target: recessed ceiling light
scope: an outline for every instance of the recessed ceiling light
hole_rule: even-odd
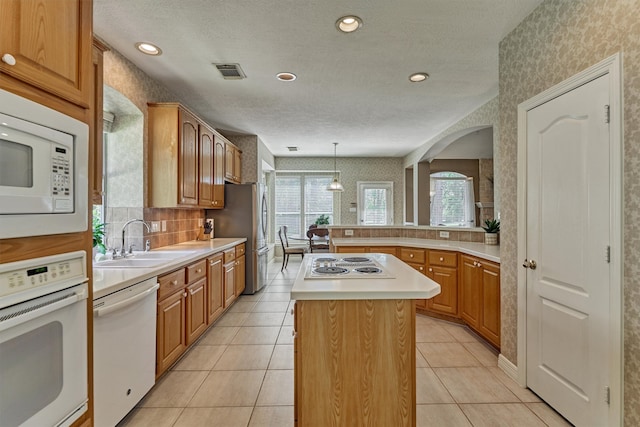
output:
[[[276,76],[278,80],[288,82],[296,80],[297,76],[295,74],[288,72],[280,72],[282,73],[278,73]]]
[[[139,42],[135,44],[136,48],[143,53],[148,54],[146,55],[158,56],[162,54],[162,50],[158,47],[153,44],[146,42]]]
[[[362,19],[354,15],[347,15],[349,16],[344,16],[340,18],[336,21],[336,26],[339,31],[346,33],[350,33],[355,31],[362,27]]]
[[[426,73],[415,73],[409,76],[409,80],[412,82],[420,82],[424,81],[429,78],[429,75]]]

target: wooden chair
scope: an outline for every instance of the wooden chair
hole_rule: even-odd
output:
[[[319,228],[315,227],[309,229],[306,234],[309,240],[309,246],[310,252],[329,252],[329,248],[330,248],[328,240],[329,230],[325,228]]]
[[[283,263],[281,269],[281,271],[287,267],[288,262],[290,254],[299,254],[304,259],[305,248],[301,247],[289,247],[287,236],[287,226],[281,226],[278,231],[278,236],[280,240],[282,246],[283,254]]]

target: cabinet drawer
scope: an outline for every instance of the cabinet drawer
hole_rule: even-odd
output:
[[[237,245],[235,248],[235,257],[237,258],[245,254],[246,248],[246,247],[245,243],[244,243]]]
[[[236,255],[236,251],[235,248],[234,248],[224,251],[224,262],[225,264],[235,259]]]
[[[457,267],[457,253],[455,252],[429,250],[429,264],[436,266]]]
[[[407,265],[408,265],[421,273],[426,275],[425,267],[424,264],[423,264],[408,262]]]
[[[166,297],[171,295],[177,291],[184,288],[186,283],[185,278],[185,269],[183,268],[181,269],[158,278],[158,281],[160,285],[158,293],[158,299],[159,301]]]
[[[206,276],[206,259],[202,260],[186,267],[186,283],[192,283]]]
[[[425,254],[425,249],[420,249],[400,248],[400,259],[403,261],[413,263],[424,263],[426,259]]]

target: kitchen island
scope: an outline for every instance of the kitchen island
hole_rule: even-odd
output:
[[[365,256],[381,271],[378,275],[355,272],[358,259],[363,259],[362,254],[314,254],[306,257],[291,291],[291,298],[296,300],[294,312],[294,335],[295,420],[297,426],[412,426],[416,426],[415,327],[415,300],[432,298],[440,292],[439,285],[391,255],[370,253]],[[349,272],[341,271],[337,274],[318,275],[313,272],[320,266],[343,267]],[[318,262],[318,258],[336,258],[335,262]],[[355,263],[342,262],[346,258],[354,258]]]

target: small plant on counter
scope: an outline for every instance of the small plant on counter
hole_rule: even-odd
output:
[[[316,225],[329,225],[330,221],[330,220],[328,216],[324,214],[321,214],[316,220],[314,223]]]
[[[104,244],[104,231],[105,223],[100,223],[98,217],[93,217],[92,223],[93,233],[93,248],[97,247],[97,251],[102,254],[106,253],[106,248]]]
[[[491,219],[485,219],[484,223],[485,225],[481,227],[484,229],[486,233],[499,233],[500,231],[500,221],[495,219],[489,220]]]

